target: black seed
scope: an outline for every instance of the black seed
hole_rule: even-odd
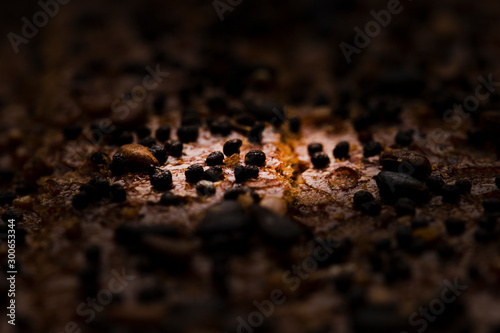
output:
[[[240,148],[242,145],[242,141],[239,139],[233,139],[226,142],[225,143],[223,147],[223,151],[226,156],[229,157],[233,155],[234,154],[239,154],[240,152]]]
[[[167,154],[167,150],[164,146],[160,145],[153,145],[149,150],[153,156],[157,159],[160,165],[162,165],[166,162],[168,158]]]
[[[496,176],[495,181],[495,183],[498,189],[499,188],[500,190],[500,175],[498,176]]]
[[[112,173],[116,175],[120,175],[126,172],[126,165],[127,167],[126,158],[120,153],[115,153],[113,156],[112,162],[110,164],[109,168]]]
[[[448,234],[453,235],[459,235],[464,233],[465,229],[465,221],[455,218],[448,218],[445,222],[445,224]]]
[[[314,153],[311,157],[311,161],[314,167],[319,169],[324,168],[328,166],[330,162],[330,158],[325,153],[321,152],[316,152],[318,153]]]
[[[380,214],[382,206],[377,202],[373,201],[370,201],[362,204],[361,203],[360,209],[362,212],[371,216],[376,216]]]
[[[422,180],[427,178],[432,173],[432,167],[428,159],[423,154],[416,152],[397,149],[382,152],[380,160],[384,170],[407,174],[415,178]]]
[[[4,191],[0,192],[0,205],[11,205],[13,201],[17,197],[16,193],[9,191]]]
[[[9,218],[10,219],[14,219],[16,222],[21,221],[22,221],[24,217],[22,213],[15,210],[8,210],[3,213],[1,218],[4,222],[8,223]]]
[[[180,127],[177,131],[177,136],[180,141],[184,143],[195,142],[197,141],[199,133],[199,129],[197,126],[189,125],[188,126],[184,126]]]
[[[406,131],[400,131],[396,134],[395,139],[396,144],[405,147],[406,147],[412,144],[414,131],[413,130],[410,130]]]
[[[100,197],[107,197],[109,193],[110,189],[110,185],[109,181],[105,177],[101,175],[98,175],[94,177],[89,181],[89,184],[94,186],[98,189]]]
[[[449,203],[455,203],[459,200],[461,193],[461,191],[457,186],[453,185],[444,185],[441,190],[441,194],[443,198],[443,201]]]
[[[259,171],[258,167],[251,165],[244,166],[242,165],[237,165],[234,170],[235,182],[240,183],[252,178],[256,178],[258,177]]]
[[[155,132],[155,136],[158,141],[160,142],[164,142],[168,140],[170,138],[171,130],[170,126],[160,126]]]
[[[455,182],[455,186],[460,189],[461,193],[463,194],[470,193],[470,192],[472,188],[472,184],[469,180],[461,179],[463,180],[458,180]]]
[[[246,167],[242,165],[238,164],[237,166],[236,164],[234,171],[235,181],[238,183],[244,182],[248,179],[246,171]]]
[[[196,186],[196,191],[199,196],[211,196],[215,194],[216,190],[215,186],[209,181],[201,180]]]
[[[420,217],[416,217],[412,219],[411,225],[412,229],[417,229],[424,228],[428,227],[429,223],[429,222],[426,218]]]
[[[264,152],[260,150],[253,150],[248,152],[245,156],[245,164],[250,165],[261,166],[265,166],[266,156]]]
[[[73,196],[72,203],[74,208],[79,209],[83,209],[87,207],[90,204],[91,200],[88,193],[86,192],[79,192]]]
[[[437,195],[440,195],[443,187],[445,184],[441,176],[429,176],[425,183],[431,192]]]
[[[309,156],[311,156],[318,152],[323,152],[323,145],[320,143],[312,143],[307,146]]]
[[[428,190],[424,183],[408,175],[389,171],[383,171],[373,178],[375,179],[381,195],[385,200],[394,201],[402,197],[406,197],[418,203],[429,201],[429,195]]]
[[[153,188],[159,191],[164,191],[170,189],[172,184],[172,175],[170,171],[166,170],[165,171],[153,174],[150,178],[151,186],[152,184]]]
[[[202,166],[197,164],[193,164],[186,169],[185,172],[186,181],[190,183],[196,183],[203,179],[204,174],[204,171]]]
[[[124,188],[121,184],[116,183],[116,184],[111,185],[110,189],[111,197],[113,202],[121,202],[125,201],[127,196],[126,192]]]
[[[223,163],[224,158],[224,154],[223,153],[219,151],[215,151],[215,152],[210,153],[208,157],[206,159],[206,164],[207,166],[211,166],[222,165]]]
[[[371,141],[366,144],[365,145],[363,148],[363,153],[365,158],[366,158],[378,155],[382,152],[382,147],[380,143],[378,142]]]
[[[142,139],[147,137],[151,135],[151,130],[145,126],[140,126],[136,128],[135,131],[139,139]]]
[[[182,156],[183,148],[183,143],[179,141],[175,140],[170,142],[170,146],[169,153],[170,155],[176,157],[180,157]]]
[[[487,198],[483,200],[482,204],[485,212],[492,213],[500,212],[500,200],[496,198]]]
[[[415,202],[410,199],[406,198],[402,198],[398,199],[395,206],[396,212],[398,216],[411,215],[415,215]]]
[[[147,147],[150,148],[157,143],[155,138],[154,138],[150,136],[143,138],[139,140],[138,141],[137,143],[139,144]]]
[[[208,181],[215,182],[223,179],[223,171],[221,167],[219,166],[214,166],[209,168],[204,172],[204,176],[203,179]]]
[[[106,164],[106,163],[109,158],[110,157],[106,154],[101,152],[94,152],[91,156],[91,161],[93,164],[100,165]]]
[[[232,128],[230,123],[227,121],[222,121],[216,120],[211,122],[210,121],[209,127],[212,134],[216,135],[218,134],[223,136],[227,136],[232,132]]]
[[[151,165],[149,165],[145,171],[146,171],[146,173],[150,176],[154,175],[154,174],[162,172],[162,169],[158,167]]]
[[[79,189],[80,192],[84,192],[88,195],[89,201],[90,202],[95,202],[101,199],[101,197],[99,191],[94,185],[87,183],[83,184],[82,184]]]
[[[369,192],[364,190],[359,190],[361,191],[356,192],[353,197],[354,205],[356,209],[360,209],[362,204],[373,201],[375,200],[374,196]]]
[[[180,202],[180,198],[176,195],[171,192],[166,192],[164,193],[163,193],[160,199],[160,204],[166,206],[175,206],[179,204]]]
[[[82,131],[82,127],[78,125],[71,125],[64,128],[63,133],[66,140],[74,140],[79,136]]]
[[[292,133],[299,133],[301,126],[301,119],[298,117],[293,117],[289,119],[289,128]]]
[[[263,123],[257,122],[259,123],[255,123],[250,130],[247,137],[249,142],[254,143],[261,143],[262,141],[262,134],[265,128],[265,126]]]
[[[340,159],[348,158],[349,156],[350,145],[349,144],[347,141],[340,141],[335,147],[333,151],[333,154],[335,158]]]

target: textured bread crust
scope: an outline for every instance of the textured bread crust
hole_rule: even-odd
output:
[[[28,78],[28,85],[0,85],[0,94],[6,98],[0,117],[1,168],[15,170],[14,180],[2,181],[2,190],[12,190],[20,180],[34,189],[0,208],[0,215],[13,208],[25,216],[17,225],[28,231],[25,245],[18,245],[17,258],[22,268],[17,276],[18,318],[25,332],[62,331],[67,323],[74,320],[84,332],[157,329],[168,332],[208,332],[237,331],[240,317],[248,322],[248,316],[278,288],[287,299],[257,328],[264,332],[397,332],[412,329],[407,318],[441,294],[448,282],[457,280],[468,287],[429,332],[455,332],[470,325],[474,332],[483,332],[500,323],[500,259],[498,238],[485,243],[475,241],[478,222],[484,214],[483,199],[500,197],[494,178],[500,174],[500,162],[491,144],[478,148],[471,145],[466,132],[479,126],[489,132],[498,130],[498,121],[488,113],[481,115],[485,123],[464,118],[459,128],[437,116],[428,95],[409,98],[374,96],[403,107],[398,116],[368,126],[373,140],[381,143],[386,155],[397,149],[422,153],[429,161],[432,176],[441,176],[447,185],[466,178],[473,188],[455,203],[444,202],[442,196],[432,194],[427,202],[417,205],[416,216],[428,219],[428,227],[408,230],[424,249],[405,248],[397,233],[412,225],[413,216],[398,216],[394,205],[381,197],[374,177],[383,170],[379,156],[364,158],[362,132],[355,129],[354,120],[362,112],[363,82],[373,82],[379,73],[374,48],[367,49],[348,78],[331,79],[331,45],[301,37],[289,42],[284,27],[257,41],[228,33],[235,21],[220,22],[196,1],[172,5],[155,2],[147,6],[100,4],[92,1],[65,6],[37,38],[15,59],[2,50],[1,76],[16,83],[17,76]],[[90,160],[93,153],[102,152],[111,157],[124,146],[111,143],[110,125],[130,127],[135,145],[140,140],[134,130],[143,125],[154,133],[160,126],[169,125],[174,140],[186,106],[198,110],[202,121],[197,141],[184,144],[182,157],[171,156],[159,169],[172,172],[172,193],[180,197],[180,203],[169,207],[160,203],[163,192],[152,188],[147,170],[118,175],[109,170],[110,159],[98,166]],[[243,253],[223,242],[223,250],[213,250],[198,229],[210,208],[224,201],[225,192],[235,186],[246,185],[255,192],[237,197],[242,209],[252,217],[250,227],[233,238],[250,246]],[[240,155],[225,156],[222,179],[214,182],[215,195],[203,196],[185,177],[185,169],[193,164],[203,165],[210,152],[222,151],[225,141],[241,138]],[[283,101],[287,115],[267,120],[260,144],[247,139],[252,127],[240,124],[227,108],[249,109],[244,100],[265,101],[270,99]],[[126,189],[127,200],[117,203],[107,198],[78,210],[71,204],[75,193],[97,174]],[[77,310],[95,281],[97,290],[105,290],[118,271],[134,277],[91,321]],[[245,63],[264,63],[273,68],[254,70],[246,82],[250,88],[239,98],[226,94],[217,82],[219,71],[233,73],[229,61]],[[449,25],[420,24],[418,30],[429,43],[466,33],[458,18],[439,12]],[[256,149],[264,151],[266,160],[257,177],[236,185],[234,167],[244,163],[245,154]],[[335,243],[335,253],[299,278],[293,270],[315,251],[318,238]],[[429,87],[436,81],[459,81],[462,63],[442,69],[431,51],[421,54],[435,71],[427,76]],[[156,69],[167,72],[137,105],[118,108],[126,104],[125,92],[144,87],[144,78]],[[327,106],[287,103],[290,95],[304,87],[313,92],[327,91],[331,101]],[[383,208],[375,217],[354,208],[353,195],[362,189],[371,192]],[[327,168],[314,169],[306,147],[312,142],[320,142],[331,161]],[[285,223],[278,236],[300,227],[300,235],[286,246],[264,232],[252,230]],[[153,13],[165,13],[166,26],[151,26],[152,32],[163,31],[159,38],[138,35]],[[339,93],[344,86],[356,92],[346,118],[331,113],[341,103]],[[86,257],[92,245],[100,248],[96,280],[81,278],[92,266]],[[211,133],[206,118],[228,120],[233,131],[226,136]],[[120,237],[122,227],[162,226],[161,232]],[[465,232],[459,236],[449,236],[444,222],[451,217],[465,220]],[[415,129],[411,146],[402,148],[393,140],[401,129]],[[333,159],[332,150],[340,141],[350,142],[349,158]],[[63,129],[77,122],[84,130],[75,140],[64,139]],[[256,202],[273,214],[270,226],[254,216]],[[228,106],[223,111],[206,106],[211,97],[224,95]],[[391,54],[396,36],[381,37],[377,45]],[[34,65],[29,53],[36,53],[42,63],[35,76],[26,69]],[[166,106],[155,111],[154,100],[160,92],[167,96]],[[301,130],[296,134],[289,129],[292,118],[301,118]],[[391,241],[387,251],[374,249],[376,242],[387,238]],[[445,244],[455,253],[445,260],[438,254]],[[146,303],[138,297],[148,288],[154,290]],[[244,5],[235,9],[233,20],[242,19]],[[348,15],[349,22],[363,17],[360,11]],[[473,11],[477,16],[486,15],[479,3]],[[189,87],[189,103],[183,103],[184,88]],[[13,331],[2,319],[0,332]],[[393,29],[415,23],[395,21]],[[294,33],[308,27],[286,25]],[[415,4],[414,11],[425,10],[427,4]],[[7,245],[1,242],[0,253],[6,255]],[[198,83],[206,86],[202,93],[195,90]],[[435,132],[444,133],[445,139],[436,140]],[[87,13],[102,12],[96,19]],[[476,78],[477,68],[467,74]],[[158,160],[147,157],[148,165]],[[490,32],[484,39],[496,39]],[[498,224],[491,234],[498,235]],[[374,261],[382,267],[375,271]]]

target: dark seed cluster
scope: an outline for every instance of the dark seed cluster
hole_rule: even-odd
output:
[[[90,204],[98,202],[104,199],[110,199],[114,202],[122,202],[126,200],[126,193],[122,185],[117,183],[110,186],[110,182],[104,177],[99,175],[94,177],[88,182],[81,185],[78,192],[72,197],[72,203],[74,208],[79,210],[88,207]]]
[[[235,181],[238,183],[241,183],[246,181],[250,179],[257,178],[259,174],[259,169],[257,166],[253,165],[240,165],[240,164],[235,167],[234,172]]]
[[[165,191],[171,188],[172,186],[172,175],[170,171],[166,170],[167,171],[163,171],[157,172],[150,176],[150,181],[153,188],[159,191]]]
[[[164,145],[154,145],[153,146],[149,148],[149,150],[153,156],[157,159],[160,164],[161,165],[165,164],[168,158],[168,152]]]

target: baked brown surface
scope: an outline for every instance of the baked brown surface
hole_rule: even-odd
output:
[[[14,56],[10,44],[0,52],[1,97],[0,130],[2,206],[0,214],[23,213],[17,231],[16,328],[1,320],[1,332],[63,332],[66,325],[85,332],[414,332],[425,326],[427,332],[496,332],[500,323],[500,251],[498,219],[500,192],[494,180],[500,173],[498,156],[499,100],[495,89],[475,112],[446,112],[476,94],[483,78],[498,78],[496,41],[498,3],[456,1],[403,3],[404,10],[348,64],[338,45],[344,41],[352,42],[352,29],[373,19],[369,11],[385,9],[386,2],[291,2],[286,5],[242,2],[220,20],[212,3],[192,0],[180,3],[152,1],[146,3],[90,1],[61,5],[59,13]],[[232,139],[243,140],[239,154],[224,157],[222,178],[201,189],[186,180],[185,170],[198,163],[207,171],[206,157]],[[420,321],[411,314],[441,298],[450,281],[466,287],[431,320]],[[388,172],[403,156],[405,161],[420,161],[413,172],[396,166],[403,183],[395,192],[381,193],[380,172]],[[262,150],[267,157],[257,176],[238,183],[235,178],[235,165],[248,165],[245,155],[252,150]],[[119,271],[130,278],[109,303],[89,310],[88,300],[106,292]],[[175,157],[171,146],[183,125],[198,126],[198,138],[183,144],[182,155]],[[148,144],[140,134],[147,127],[154,142],[171,150],[163,164],[144,147],[125,144]],[[83,185],[99,176],[126,189],[126,201],[118,201],[116,192]],[[307,151],[310,143],[321,143],[331,162],[324,168],[315,168]],[[432,188],[427,174],[449,186],[466,179],[472,186],[469,193],[450,186],[448,195]],[[169,191],[152,187],[152,174],[171,173],[173,183]],[[375,195],[375,206],[355,207],[353,196],[362,189]],[[340,141],[350,142],[349,157],[338,159],[331,153]],[[255,303],[268,305],[277,289],[281,294],[268,317]],[[380,142],[383,151],[366,158],[363,149],[370,142]],[[408,196],[416,205],[415,213],[401,214],[409,206],[396,200]],[[160,140],[155,133],[160,126],[170,126],[169,140]],[[401,131],[413,130],[410,143],[395,139]],[[167,192],[175,194],[177,202],[168,206],[161,196]],[[123,170],[113,163],[118,152],[126,156]],[[261,141],[252,129],[251,123],[264,125]],[[317,248],[327,251],[327,258],[319,261],[314,255]],[[229,133],[220,133],[215,120],[230,126]],[[91,160],[96,152],[106,153],[101,164]],[[7,256],[7,243],[3,237],[0,244],[2,258]],[[264,320],[256,326],[248,323],[256,313]],[[87,191],[83,206],[73,198]],[[0,284],[2,294],[8,294],[3,274]],[[5,29],[18,29],[15,21],[5,23]],[[303,271],[309,257],[317,265]],[[242,195],[229,195],[232,188],[238,188]],[[422,188],[407,189],[411,180]],[[5,191],[16,193],[10,201]],[[301,130],[293,131],[298,118]],[[331,244],[331,253],[320,244]]]

